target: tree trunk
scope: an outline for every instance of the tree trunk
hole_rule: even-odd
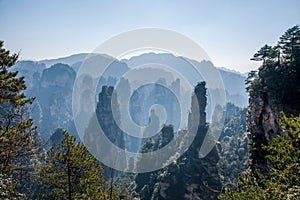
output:
[[[114,173],[114,169],[111,168],[111,177],[110,190],[110,200],[112,200],[113,190],[113,183],[114,177],[113,179]]]
[[[71,200],[72,200],[71,191],[71,172],[70,168],[69,157],[70,148],[68,145],[67,158],[67,167],[68,183],[68,199]]]

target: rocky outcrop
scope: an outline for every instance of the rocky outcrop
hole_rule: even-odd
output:
[[[41,77],[39,77],[39,84],[35,86],[36,106],[32,109],[37,109],[33,118],[37,126],[39,126],[41,135],[44,140],[47,140],[51,134],[57,128],[63,128],[72,134],[76,134],[74,124],[72,120],[72,96],[73,86],[76,75],[75,71],[66,64],[56,64],[47,69],[43,70]]]
[[[267,160],[265,157],[265,153],[266,153],[262,147],[271,143],[275,136],[284,134],[280,126],[280,112],[284,112],[286,116],[298,116],[300,112],[300,78],[300,50],[299,41],[295,38],[299,38],[300,32],[298,26],[294,26],[286,31],[280,38],[277,46],[264,46],[255,54],[251,60],[263,60],[262,64],[257,72],[254,71],[250,72],[246,81],[247,85],[247,90],[250,94],[247,124],[250,140],[250,148],[251,168],[254,170],[258,169],[266,173],[268,172],[267,165]],[[267,49],[271,47],[271,51]]]
[[[269,172],[268,171],[267,167],[268,162],[265,156],[265,151],[262,147],[271,143],[274,137],[278,135],[284,135],[284,134],[280,125],[280,112],[284,112],[288,116],[295,116],[299,115],[300,111],[299,100],[300,94],[300,90],[297,88],[293,88],[292,84],[295,85],[299,78],[295,79],[290,78],[290,80],[282,79],[273,80],[278,86],[274,89],[264,81],[264,79],[272,77],[272,74],[260,75],[264,73],[259,71],[259,76],[256,80],[261,82],[254,87],[255,89],[250,94],[249,104],[247,118],[247,126],[249,134],[250,146],[250,155],[251,163],[250,165],[253,170],[260,170],[265,173]],[[291,82],[290,87],[286,82]]]
[[[284,99],[282,96],[278,97],[281,93],[274,93],[274,91],[257,91],[250,97],[249,102],[248,112],[247,119],[247,126],[249,134],[250,144],[250,153],[251,165],[250,165],[253,170],[262,170],[263,173],[269,170],[266,167],[268,163],[267,159],[265,157],[265,151],[262,147],[271,143],[273,138],[277,135],[282,135],[284,134],[280,125],[280,112],[284,111],[287,116],[296,115],[300,113],[300,111],[297,107],[299,105],[294,105],[290,102],[280,101],[280,99]],[[296,96],[298,94],[293,94]]]
[[[132,67],[145,63],[154,61],[161,64],[170,65],[184,74],[186,73],[186,77],[194,77],[194,71],[187,73],[186,66],[190,65],[187,59],[174,56],[170,54],[157,54],[151,53],[138,56],[128,60],[118,61],[106,55],[99,54],[95,55],[89,54],[77,54],[62,58],[48,60],[34,61],[19,61],[12,69],[19,71],[19,75],[25,77],[27,88],[25,92],[27,97],[37,97],[31,109],[34,113],[32,117],[36,126],[40,127],[41,134],[44,140],[48,140],[52,132],[57,128],[63,128],[72,134],[76,132],[70,109],[72,105],[71,97],[73,85],[76,73],[85,59],[90,56],[97,58],[95,61],[99,60],[101,64],[114,60],[111,64],[105,71],[99,81],[93,78],[93,81],[97,81],[96,95],[101,92],[102,86],[107,85],[115,85],[121,76]],[[242,105],[246,105],[243,85],[244,77],[239,74],[219,69],[220,73],[224,80],[228,99],[233,102],[238,102]],[[156,95],[158,88],[153,89],[154,99],[163,101],[168,112],[168,118],[166,123],[173,124],[175,129],[179,122],[175,104],[170,105],[171,100],[162,95],[161,97]],[[171,83],[169,80],[167,86],[178,92],[182,84],[177,80]],[[203,67],[208,66],[212,66],[212,63],[204,61],[200,63],[194,61]],[[138,146],[133,144],[132,151],[136,150]],[[196,84],[199,79],[193,79],[192,84]],[[171,77],[169,73],[165,73],[164,77]],[[144,105],[152,102],[148,101]],[[147,73],[145,77],[149,75]]]
[[[219,156],[216,147],[213,148],[208,155],[202,158],[200,150],[208,129],[206,122],[206,116],[205,109],[207,100],[206,97],[206,92],[205,83],[203,82],[196,85],[195,92],[192,98],[192,105],[191,112],[189,116],[189,125],[188,130],[181,130],[176,135],[185,135],[190,134],[191,131],[196,131],[197,133],[189,149],[182,156],[167,167],[159,171],[137,175],[136,180],[137,186],[137,190],[140,194],[142,199],[185,199],[189,200],[196,199],[217,199],[217,195],[220,193],[222,188],[217,167],[217,164],[219,160]]]
[[[118,116],[118,111],[114,112],[114,116],[113,113],[112,108],[113,106],[115,110],[119,110],[119,104],[113,95],[114,88],[111,86],[103,86],[102,89],[101,93],[99,95],[99,100],[97,104],[96,110],[96,114],[99,124],[107,137],[111,140],[112,143],[123,149],[125,148],[124,139],[124,135],[123,131],[119,128],[116,121],[121,119],[120,118],[119,114]]]
[[[198,125],[197,129],[189,128],[188,133],[196,130],[197,134],[192,144],[187,152],[173,164],[169,166],[164,173],[167,175],[162,183],[165,183],[169,186],[164,189],[165,199],[184,199],[188,200],[197,199],[216,199],[222,188],[217,167],[217,164],[219,160],[219,156],[216,147],[213,147],[209,154],[202,158],[200,150],[208,130],[206,123],[206,114],[205,109],[207,104],[205,83],[201,82],[195,88],[194,95],[192,98],[192,105],[191,112],[196,114],[192,114],[189,116],[200,115],[192,118],[200,121],[193,121],[189,118],[189,122],[194,123]],[[193,102],[197,100],[198,104]]]
[[[103,144],[102,140],[103,140],[102,134],[106,136],[112,143],[122,149],[125,149],[125,140],[123,131],[119,128],[117,123],[120,119],[120,116],[118,115],[119,105],[116,96],[113,95],[114,88],[111,86],[103,86],[101,91],[98,96],[98,101],[96,107],[96,112],[92,116],[86,129],[84,135],[84,143],[88,144],[90,152],[96,157],[100,155],[105,156],[105,159],[103,156],[101,159],[111,160],[116,158],[113,156],[117,153],[108,147],[98,146]],[[106,166],[105,167],[105,173],[104,175],[106,179],[112,178],[118,175],[120,173]],[[100,152],[106,151],[105,155]],[[114,107],[114,114],[112,108],[112,107]]]

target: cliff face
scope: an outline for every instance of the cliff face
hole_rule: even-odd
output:
[[[113,106],[118,109],[119,105],[116,98],[114,100],[113,95],[112,96],[114,88],[111,86],[103,86],[102,89],[101,93],[99,95],[99,101],[97,104],[96,110],[96,114],[99,123],[107,137],[116,145],[124,149],[125,146],[124,141],[124,134],[121,129],[117,126],[116,120],[120,120],[120,115],[119,117],[118,113],[114,113],[114,114],[118,116],[114,116],[112,111],[112,106]]]
[[[252,169],[260,169],[268,163],[265,157],[265,152],[262,148],[262,146],[270,143],[273,137],[277,134],[281,134],[281,129],[279,123],[279,110],[277,105],[269,104],[270,100],[267,94],[268,93],[260,92],[254,96],[249,99],[249,103],[247,120],[247,124],[248,130],[251,134],[249,134],[249,138],[252,143],[252,145],[250,149],[251,153],[250,157],[252,161],[251,166]]]
[[[248,85],[247,89],[250,94],[247,124],[250,138],[250,152],[252,161],[251,165],[252,169],[266,170],[267,161],[265,155],[262,145],[270,144],[275,136],[279,134],[283,134],[280,124],[280,112],[284,112],[288,116],[298,116],[300,112],[300,40],[296,40],[296,38],[300,38],[300,32],[299,27],[296,26],[288,30],[280,39],[277,46],[273,47],[265,46],[260,49],[251,60],[262,60],[263,62],[257,73],[253,72],[249,73],[249,77],[246,81]]]
[[[100,135],[103,134],[114,144],[120,148],[125,149],[125,140],[123,131],[119,128],[117,124],[117,120],[120,120],[120,116],[118,115],[118,111],[119,105],[113,94],[114,88],[111,86],[103,86],[101,91],[98,96],[98,101],[96,107],[96,112],[92,116],[86,129],[85,130],[84,138],[84,142],[88,144],[90,152],[94,154],[96,157],[100,155],[103,156],[101,159],[110,160],[115,159],[117,152],[113,152],[111,148],[102,146],[99,145],[106,145],[102,143],[103,137]],[[104,177],[107,179],[117,176],[120,173],[116,171],[107,166],[104,166],[105,170]],[[116,109],[113,116],[112,105]],[[101,152],[106,152],[102,154]]]
[[[40,127],[41,134],[44,140],[48,140],[52,132],[57,128],[63,128],[76,135],[76,131],[72,117],[71,109],[72,103],[72,90],[75,77],[79,67],[88,54],[77,54],[67,57],[49,60],[33,61],[19,61],[13,68],[18,71],[20,76],[24,76],[27,85],[26,96],[31,97],[36,97],[32,110],[32,117],[36,126]],[[187,77],[194,77],[194,72],[188,72],[186,66],[191,65],[183,58],[177,57],[170,54],[158,54],[150,53],[131,58],[130,60],[122,60],[125,62],[114,61],[99,80],[96,93],[100,94],[103,85],[115,85],[119,78],[132,67],[147,63],[159,63],[172,66]],[[227,93],[227,98],[238,105],[245,106],[247,96],[244,91],[243,84],[245,77],[237,73],[227,71],[223,69],[219,69],[220,73],[223,78]],[[175,128],[179,121],[174,110],[175,106],[170,105],[171,99],[166,99],[165,104],[168,111],[170,111],[167,116],[171,116],[166,123],[173,124]],[[106,63],[115,59],[105,55],[93,55],[101,63]],[[207,62],[200,62],[193,61],[198,67],[211,67],[213,63]],[[180,82],[176,81],[169,86],[176,91],[180,86]],[[132,151],[136,151],[138,145],[132,145]],[[196,84],[199,80],[193,78],[193,84]],[[153,96],[153,100],[161,98],[157,96]],[[167,78],[171,74],[165,74]],[[153,95],[157,91],[153,91]]]
[[[217,196],[221,190],[221,184],[217,167],[217,164],[219,160],[218,152],[216,146],[212,149],[208,155],[201,159],[201,154],[200,149],[202,145],[208,129],[206,122],[206,114],[205,109],[207,104],[205,83],[201,82],[195,88],[194,94],[192,97],[192,104],[191,113],[189,117],[189,126],[187,134],[193,131],[197,131],[197,134],[192,144],[187,152],[173,164],[168,167],[164,173],[167,175],[161,183],[159,183],[165,187],[160,186],[160,195],[164,197],[164,199],[184,199],[188,200],[197,199],[217,199]]]
[[[73,126],[72,117],[72,108],[71,108],[73,84],[76,76],[75,71],[67,65],[63,64],[56,64],[49,68],[44,70],[40,78],[39,84],[36,93],[36,99],[41,108],[41,118],[39,122],[40,131],[42,135],[43,139],[47,139],[49,136],[55,129],[54,127],[60,128],[64,128],[69,131],[75,134],[75,128],[70,128]]]
[[[187,130],[180,130],[174,137],[181,135],[186,135],[191,133],[191,131],[196,131],[197,133],[191,146],[180,158],[170,165],[162,170],[150,173],[140,174],[136,176],[137,191],[141,196],[142,199],[185,199],[189,200],[196,199],[217,199],[217,196],[222,188],[217,167],[217,164],[219,160],[219,154],[215,146],[210,153],[202,159],[200,149],[208,129],[206,122],[206,116],[205,109],[207,100],[206,95],[205,83],[203,82],[196,86],[194,95],[192,97],[192,105],[191,112],[189,116],[189,124]],[[154,142],[154,145],[160,141],[158,140]]]
[[[250,147],[252,164],[251,165],[252,169],[263,169],[267,162],[265,156],[265,152],[262,148],[262,145],[266,145],[271,143],[273,138],[277,135],[284,135],[280,126],[280,112],[284,111],[287,116],[296,115],[296,116],[300,113],[299,106],[288,101],[282,101],[278,102],[278,97],[271,91],[267,92],[259,91],[249,98],[249,103],[247,119],[247,126],[250,133],[249,138],[253,145]],[[299,96],[299,91],[295,90],[294,97]]]
[[[51,133],[55,131],[56,128],[63,128],[72,133],[72,134],[76,134],[74,124],[72,120],[72,95],[73,85],[76,75],[75,71],[69,66],[64,64],[57,64],[41,71],[36,70],[30,77],[27,73],[26,79],[26,83],[32,83],[29,88],[28,95],[36,97],[32,109],[32,117],[34,121],[35,125],[39,126],[41,135],[44,140],[48,140]]]

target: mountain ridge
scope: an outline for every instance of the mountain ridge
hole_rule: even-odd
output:
[[[104,54],[94,54],[100,57],[98,57],[86,53],[76,54],[61,58],[36,61],[20,60],[12,69],[19,71],[19,76],[24,76],[28,89],[26,95],[36,97],[35,107],[38,108],[35,112],[34,120],[40,127],[42,131],[42,136],[46,139],[53,130],[52,129],[59,127],[67,129],[70,132],[76,132],[73,121],[71,105],[72,99],[73,85],[77,75],[80,67],[85,58],[89,56],[93,59],[103,61],[98,63],[106,63],[112,62],[102,75],[100,79],[93,77],[85,77],[92,83],[97,85],[96,94],[100,93],[103,85],[115,86],[118,80],[126,73],[133,69],[134,64],[145,63],[152,61],[160,64],[172,66],[177,73],[184,77],[187,77],[192,85],[196,85],[200,81],[204,79],[199,79],[193,74],[196,72],[195,67],[216,67],[209,61],[204,61],[200,62],[181,57],[178,57],[171,54],[161,54],[149,53],[127,59],[118,60]],[[223,80],[226,94],[227,102],[231,102],[240,107],[246,107],[248,103],[248,97],[245,90],[244,82],[246,78],[239,73],[231,72],[217,68]],[[149,64],[150,68],[141,75],[138,72],[134,74],[140,78],[152,76],[149,72],[154,72]],[[168,77],[172,77],[172,74],[166,74],[171,72],[165,70],[163,76],[166,82]],[[64,105],[65,110],[58,111],[53,107]],[[48,124],[47,121],[53,121],[53,127]],[[206,112],[211,116],[210,110]],[[194,67],[187,65],[195,65]],[[168,85],[175,80],[172,80]],[[52,73],[45,73],[46,71]],[[163,71],[162,67],[160,70]]]
[[[84,53],[78,53],[72,54],[65,56],[54,58],[48,58],[37,60],[28,59],[24,59],[17,62],[33,62],[41,64],[43,63],[47,66],[45,67],[50,67],[51,63],[55,64],[58,63],[66,64],[71,65],[77,63],[74,60],[78,61],[83,61],[85,58],[94,53],[88,53],[82,52]],[[227,68],[222,66],[215,66],[216,68],[220,70],[229,72],[233,73],[238,74],[245,77],[247,73],[243,73],[236,70]],[[117,61],[125,62],[133,58],[148,54],[169,54],[174,56],[173,54],[167,53],[158,53],[150,52],[148,53],[144,53],[137,56],[132,56],[131,58],[127,59],[121,59]],[[201,63],[203,61],[198,61],[190,59],[185,57],[180,56],[176,56],[174,57],[178,57],[193,61]],[[114,58],[112,56],[105,54],[100,54],[98,55],[106,56],[112,58]],[[72,61],[72,58],[75,59]],[[71,59],[71,63],[70,61]]]

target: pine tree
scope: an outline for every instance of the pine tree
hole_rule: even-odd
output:
[[[57,141],[53,141],[53,145],[49,150],[43,161],[38,168],[37,173],[38,181],[41,187],[38,196],[43,199],[106,199],[104,188],[104,182],[103,175],[104,171],[102,167],[88,151],[88,149],[84,144],[76,143],[76,137],[70,135],[65,131],[58,128],[54,134],[58,138],[62,138]],[[62,133],[62,137],[58,137]]]
[[[248,114],[249,143],[250,155],[250,167],[249,171],[239,177],[237,190],[232,190],[232,188],[227,188],[225,195],[220,196],[221,199],[300,199],[300,184],[299,180],[300,172],[299,130],[300,118],[298,117],[289,119],[282,114],[279,120],[279,111],[283,111],[288,116],[298,116],[300,112],[300,106],[299,102],[300,96],[300,84],[299,80],[300,70],[300,27],[298,25],[289,29],[281,36],[277,46],[267,49],[271,49],[266,55],[264,62],[257,72],[251,72],[246,82],[248,91],[250,95]],[[273,116],[273,124],[266,120],[266,116]]]
[[[31,119],[28,116],[28,106],[33,102],[34,98],[26,98],[23,92],[26,88],[24,77],[18,77],[18,71],[15,72],[10,69],[16,62],[18,58],[17,54],[11,55],[9,51],[3,48],[3,42],[0,40],[0,182],[5,185],[0,187],[0,198],[6,198],[11,199],[16,198],[21,195],[25,198],[24,194],[30,192],[26,190],[27,185],[24,179],[32,169],[32,159],[35,156],[38,149],[36,141],[37,135]],[[20,183],[22,183],[22,187],[20,187]]]
[[[266,45],[264,45],[258,52],[254,54],[253,58],[249,59],[251,60],[258,61],[263,61],[263,63],[264,65],[267,58],[268,58],[272,49],[272,46]]]
[[[281,112],[281,125],[283,128],[286,136],[278,136],[274,138],[272,143],[263,147],[266,151],[268,160],[273,163],[270,170],[271,176],[260,173],[256,171],[249,171],[239,177],[238,185],[238,189],[235,191],[228,187],[225,194],[220,195],[220,199],[233,200],[238,199],[242,200],[253,199],[262,199],[273,200],[286,199],[295,200],[300,198],[300,182],[299,178],[300,174],[300,142],[299,144],[300,136],[300,116],[288,118]]]
[[[280,40],[278,43],[278,47],[279,45],[282,51],[283,57],[283,58],[285,62],[293,62],[296,60],[297,60],[296,56],[297,57],[299,62],[300,38],[300,27],[298,26],[294,26],[286,31],[280,38]]]

